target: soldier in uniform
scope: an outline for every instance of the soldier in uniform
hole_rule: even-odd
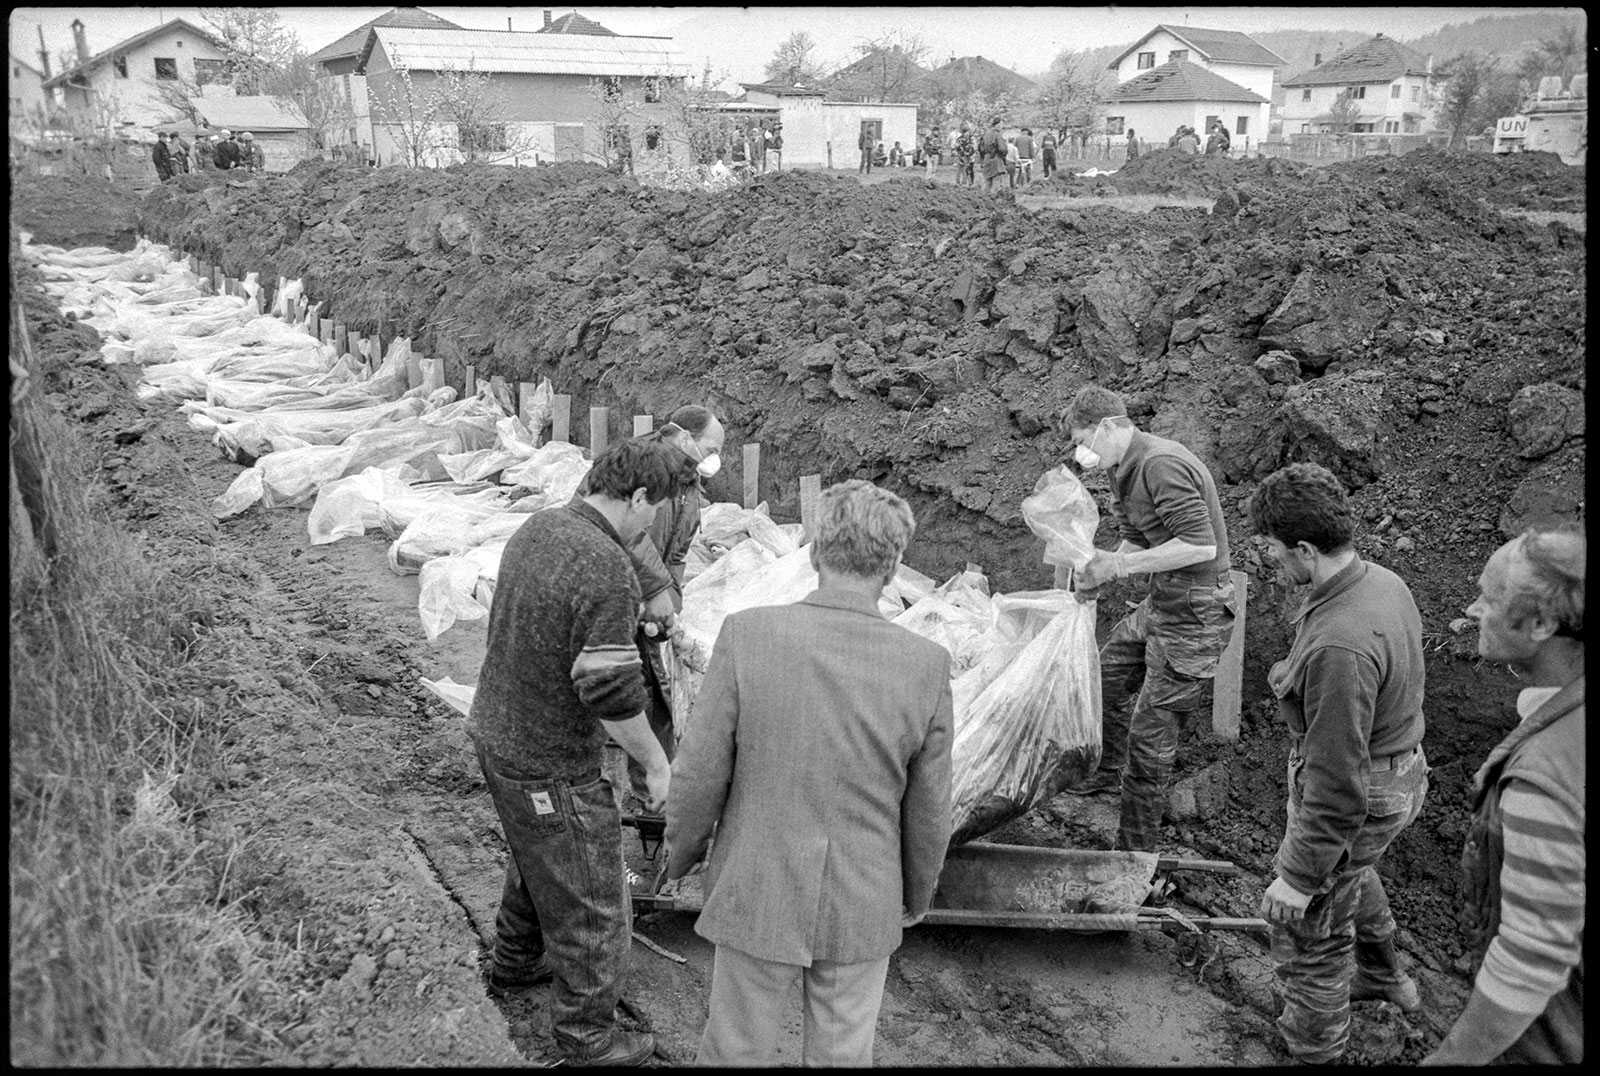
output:
[[[1118,849],[1154,852],[1184,716],[1199,707],[1206,679],[1211,679],[1234,626],[1228,537],[1213,477],[1203,463],[1181,444],[1140,431],[1130,422],[1120,395],[1092,383],[1080,389],[1064,417],[1080,467],[1108,470],[1112,488],[1112,511],[1121,539],[1115,551],[1098,551],[1078,576],[1077,589],[1085,597],[1107,582],[1134,574],[1149,574],[1148,594],[1116,627],[1100,652],[1103,713],[1103,753],[1099,769],[1070,791],[1080,794],[1121,791]]]

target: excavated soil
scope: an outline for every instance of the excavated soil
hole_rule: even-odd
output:
[[[1066,454],[1052,418],[1086,379],[1124,390],[1141,425],[1191,445],[1219,476],[1236,566],[1251,575],[1241,740],[1231,745],[1189,729],[1166,846],[1239,863],[1240,876],[1185,875],[1182,906],[1202,914],[1253,915],[1283,823],[1285,741],[1262,688],[1266,668],[1286,650],[1294,595],[1274,574],[1241,514],[1254,482],[1289,459],[1323,461],[1350,484],[1363,522],[1359,551],[1405,576],[1422,607],[1429,657],[1430,802],[1385,860],[1384,875],[1426,1002],[1417,1018],[1362,1003],[1351,1058],[1370,1063],[1417,1060],[1458,1013],[1466,985],[1451,896],[1471,772],[1514,721],[1512,677],[1474,660],[1474,636],[1455,623],[1491,550],[1527,523],[1583,517],[1586,259],[1581,237],[1563,225],[1533,226],[1500,210],[1582,207],[1583,175],[1547,155],[1446,157],[1421,153],[1310,170],[1275,162],[1204,162],[1234,169],[1227,184],[1123,193],[1214,193],[1216,207],[1131,214],[1100,206],[1028,212],[1008,196],[896,178],[867,188],[848,178],[786,172],[719,196],[656,192],[591,169],[380,171],[313,165],[241,185],[186,176],[141,203],[138,231],[241,272],[299,277],[352,328],[409,334],[421,352],[515,381],[546,376],[575,399],[572,440],[586,440],[584,403],[610,405],[618,437],[629,416],[709,397],[729,416],[728,466],[712,485],[715,499],[740,499],[740,441],[763,443],[761,490],[779,518],[797,516],[797,476],[869,477],[909,496],[920,519],[910,563],[939,578],[977,561],[1001,591],[1049,586],[1049,572],[1016,507],[1039,474]],[[416,674],[476,680],[481,624],[426,643],[415,615],[415,580],[389,575],[376,537],[309,548],[300,511],[255,509],[219,528],[204,508],[238,470],[168,414],[156,437],[183,483],[155,484],[115,452],[101,465],[149,519],[177,519],[250,567],[230,609],[256,633],[282,638],[275,681],[252,677],[278,711],[263,725],[245,708],[246,778],[264,789],[309,765],[318,794],[239,807],[250,824],[295,837],[254,873],[263,924],[318,923],[323,954],[307,989],[346,982],[363,1009],[315,1009],[292,1059],[397,1063],[441,1054],[412,1030],[430,989],[472,995],[451,952],[490,933],[504,847],[458,722],[416,684]],[[883,1063],[1264,1063],[1281,1060],[1264,949],[1253,936],[1052,935],[919,927],[896,958],[879,1043]],[[692,1057],[709,980],[709,953],[682,915],[655,914],[639,930],[689,958],[683,966],[635,946],[629,1018],[658,1032],[669,1060]],[[1014,843],[1108,847],[1116,824],[1109,804],[1064,795],[990,837]],[[49,241],[81,215],[72,193],[41,179],[13,194],[13,222]],[[551,1059],[541,995],[500,1005],[511,1039],[530,1060]],[[403,864],[425,915],[401,908],[384,868]],[[117,374],[85,371],[119,407],[133,406]],[[1123,184],[1172,165],[1154,153],[1124,170]],[[1103,630],[1133,590],[1102,600]],[[453,1020],[478,1020],[487,1004],[476,994]],[[317,687],[293,702],[282,677]],[[115,417],[84,418],[108,439]]]

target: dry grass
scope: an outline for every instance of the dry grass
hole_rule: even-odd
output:
[[[49,407],[24,392],[10,410],[12,490],[10,519],[11,791],[9,880],[11,1060],[13,1065],[207,1065],[263,1059],[241,1019],[242,1003],[267,977],[239,908],[218,898],[227,885],[218,868],[237,852],[198,838],[194,820],[210,788],[197,778],[219,753],[218,732],[199,725],[200,704],[162,689],[172,670],[191,657],[188,646],[175,649],[165,610],[197,607],[196,581],[183,565],[152,568],[129,537],[95,514],[88,499],[95,448]],[[41,381],[28,349],[13,338],[13,351]]]
[[[1050,209],[1083,209],[1093,207],[1109,207],[1133,213],[1147,213],[1156,208],[1169,207],[1211,209],[1216,201],[1215,197],[1137,194],[1108,196],[1104,197],[1089,195],[1074,197],[1062,194],[1034,194],[1028,191],[1018,191],[1017,204],[1031,210]]]

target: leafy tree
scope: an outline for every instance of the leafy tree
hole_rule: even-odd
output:
[[[1361,107],[1359,100],[1353,96],[1351,90],[1347,88],[1336,96],[1329,110],[1329,126],[1339,142],[1346,142],[1359,118]]]
[[[791,85],[811,86],[824,78],[826,73],[824,66],[815,56],[816,43],[806,31],[795,31],[781,43],[764,68],[764,76],[767,81]]]
[[[1523,57],[1517,73],[1535,84],[1543,77],[1559,76],[1566,85],[1572,76],[1586,71],[1586,39],[1576,23],[1561,25],[1554,33],[1540,39],[1535,47]]]
[[[1099,58],[1088,50],[1064,50],[1058,54],[1041,80],[1032,102],[1038,121],[1055,129],[1088,133],[1096,128],[1105,111],[1105,101],[1114,84],[1114,75]]]
[[[291,65],[301,50],[295,34],[283,25],[279,12],[273,8],[211,7],[198,10],[217,38],[231,76],[235,94],[248,96],[268,93],[267,83],[279,72]]]
[[[1459,147],[1467,135],[1475,133],[1488,123],[1492,123],[1499,113],[1489,116],[1489,110],[1503,107],[1499,97],[1504,85],[1497,59],[1474,49],[1451,58],[1437,69],[1446,79],[1436,120],[1439,127],[1450,132],[1450,148]]]
[[[353,109],[335,79],[322,77],[307,53],[297,45],[286,65],[269,73],[262,88],[279,106],[298,112],[307,122],[306,151],[313,153],[340,141],[341,133],[353,124]]]

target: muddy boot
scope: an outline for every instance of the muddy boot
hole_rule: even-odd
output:
[[[1391,1002],[1406,1013],[1412,1013],[1421,1008],[1419,991],[1415,983],[1407,973],[1400,968],[1400,959],[1391,937],[1381,942],[1355,942],[1356,966],[1350,985],[1350,1001],[1378,1000]]]
[[[1064,791],[1075,795],[1084,796],[1102,793],[1120,795],[1122,780],[1121,770],[1098,768],[1078,784],[1066,787]]]

